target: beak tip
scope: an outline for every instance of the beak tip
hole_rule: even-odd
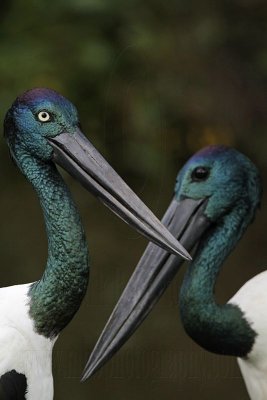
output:
[[[99,364],[98,362],[94,362],[92,363],[88,362],[84,369],[84,370],[81,377],[81,381],[82,383],[86,381],[87,379],[91,378],[94,374],[99,368]]]
[[[178,254],[178,255],[183,257],[184,258],[189,261],[192,261],[192,257],[190,255],[186,250],[184,247],[182,252],[181,249]]]
[[[192,260],[191,256],[190,255],[186,249],[180,242],[175,239],[175,246],[172,246],[172,250],[170,251],[169,249],[169,253],[170,252],[176,256],[184,258],[186,260]]]
[[[85,369],[83,372],[82,377],[81,375],[81,380],[79,380],[83,383],[91,376],[90,371],[87,370],[89,369]]]

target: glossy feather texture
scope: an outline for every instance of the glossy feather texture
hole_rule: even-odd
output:
[[[26,400],[49,400],[53,398],[52,357],[52,349],[58,334],[70,321],[80,305],[86,291],[89,271],[87,244],[78,212],[68,189],[51,160],[52,148],[45,139],[48,136],[55,136],[63,130],[74,131],[78,124],[77,110],[67,99],[53,91],[46,89],[36,89],[26,93],[18,98],[8,112],[5,121],[5,135],[13,158],[20,169],[33,186],[39,198],[43,210],[48,240],[48,257],[45,271],[40,280],[32,284],[14,286],[0,289],[0,376],[12,371],[24,375],[27,383]],[[36,115],[40,110],[46,110],[52,113],[55,119],[48,124],[43,124],[37,120]],[[11,381],[6,379],[1,382],[3,391],[8,390]]]
[[[248,226],[253,220],[261,199],[261,185],[258,170],[250,160],[235,150],[223,147],[214,146],[208,148],[192,157],[178,176],[176,191],[177,199],[186,196],[191,198],[204,197],[209,197],[208,205],[205,212],[214,223],[212,228],[203,237],[195,255],[194,260],[187,270],[180,294],[180,307],[182,321],[186,331],[196,342],[206,349],[219,354],[240,356],[239,362],[249,393],[253,400],[267,399],[267,353],[266,349],[267,339],[267,317],[266,313],[267,301],[267,282],[266,273],[260,274],[244,285],[228,304],[222,305],[217,304],[214,295],[214,290],[217,278],[224,261],[242,236]],[[199,182],[192,179],[192,172],[197,166],[205,166],[210,172],[208,179]]]
[[[10,348],[10,352],[0,358],[0,377],[12,371],[24,375],[27,383],[27,399],[51,400],[53,396],[53,384],[51,368],[51,357],[53,344],[61,330],[69,323],[81,304],[88,284],[89,268],[87,243],[78,212],[69,192],[54,163],[64,168],[88,190],[92,193],[125,221],[153,241],[174,254],[181,254],[186,258],[191,258],[187,252],[104,159],[81,132],[76,108],[69,101],[59,94],[49,89],[33,89],[18,97],[7,113],[4,124],[4,133],[13,159],[21,171],[32,185],[39,198],[43,211],[48,241],[48,256],[45,270],[40,280],[25,286],[22,294],[19,287],[0,289],[0,299],[2,294],[8,298],[8,302],[1,301],[5,307],[2,311],[3,324],[0,317],[0,347]],[[16,304],[24,305],[17,323],[13,315],[17,315]],[[22,334],[27,343],[19,349],[18,344]]]

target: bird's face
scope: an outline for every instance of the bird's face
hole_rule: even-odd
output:
[[[253,218],[261,198],[261,188],[258,170],[250,160],[236,150],[222,146],[210,146],[197,153],[187,162],[179,173],[176,181],[174,197],[163,218],[162,222],[181,243],[189,250],[193,248],[206,233],[208,229],[214,229],[216,225],[223,222],[223,218],[234,211],[236,217],[245,227]],[[164,250],[156,248],[153,244],[149,244],[145,251],[128,283],[94,349],[85,370],[83,379],[87,379],[111,357],[133,333],[150,312],[177,272],[183,261],[180,257],[169,255]]]
[[[22,171],[27,175],[26,171],[32,171],[34,166],[39,165],[39,169],[44,167],[42,163],[48,163],[55,162],[66,170],[119,216],[128,223],[151,240],[173,253],[178,254],[183,254],[186,258],[190,257],[186,251],[125,183],[82,133],[80,128],[78,115],[76,109],[71,102],[53,90],[40,88],[28,91],[18,97],[7,113],[4,124],[4,131],[12,156]]]
[[[201,200],[206,200],[206,207],[204,213],[210,220],[215,222],[235,208],[246,206],[248,213],[253,217],[260,202],[261,192],[261,185],[258,171],[254,164],[245,156],[234,149],[223,146],[209,146],[195,154],[184,166],[178,174],[174,192],[176,201],[181,203],[184,199]]]
[[[24,149],[32,155],[46,161],[52,159],[53,149],[49,143],[48,139],[59,135],[64,132],[68,132],[70,135],[75,133],[79,127],[79,122],[77,110],[72,103],[62,96],[54,91],[46,89],[33,89],[18,97],[8,112],[5,121],[5,135],[9,143],[12,152],[14,146],[19,145],[22,150]]]

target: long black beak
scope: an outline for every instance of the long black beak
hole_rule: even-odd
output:
[[[82,378],[82,382],[91,376],[107,361],[112,357],[134,332],[150,312],[176,274],[184,260],[178,256],[171,255],[150,242],[130,279],[111,315],[86,365]],[[179,202],[174,198],[161,221],[175,237],[177,237],[186,248],[191,249],[196,245],[203,234],[211,224],[211,221],[206,217],[204,213],[208,199],[202,199],[198,200],[186,199]]]
[[[137,196],[126,184],[80,131],[73,134],[67,133],[62,133],[59,135],[48,139],[53,148],[53,160],[81,182],[83,186],[89,190],[114,212],[126,222],[131,225],[150,240],[173,254],[178,254],[187,259],[192,259],[187,252]]]

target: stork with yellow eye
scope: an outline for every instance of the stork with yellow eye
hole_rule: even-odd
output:
[[[79,308],[87,289],[89,270],[87,242],[77,209],[69,191],[57,169],[55,163],[64,168],[83,185],[124,220],[148,238],[172,253],[190,257],[186,251],[117,174],[81,132],[77,111],[73,104],[59,94],[49,89],[33,89],[18,97],[7,113],[4,124],[4,132],[12,157],[22,172],[31,183],[38,196],[43,210],[48,240],[48,256],[45,270],[41,278],[33,283],[0,288],[0,399],[53,400],[52,349],[59,334],[71,320]]]

